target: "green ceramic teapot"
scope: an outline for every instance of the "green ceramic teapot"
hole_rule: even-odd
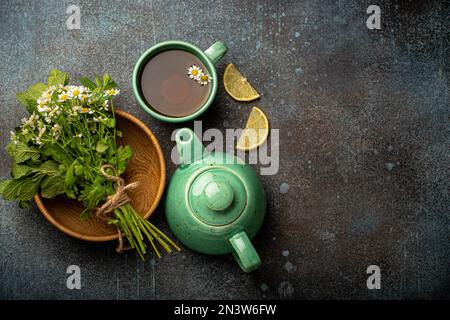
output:
[[[183,127],[176,134],[176,141],[182,165],[174,173],[169,184],[165,204],[165,209],[168,223],[175,236],[188,247],[196,251],[206,254],[224,254],[232,252],[240,267],[247,273],[260,267],[261,261],[250,240],[257,232],[263,223],[266,207],[266,197],[260,179],[254,171],[240,159],[230,154],[219,152],[206,152],[202,144],[192,130]]]

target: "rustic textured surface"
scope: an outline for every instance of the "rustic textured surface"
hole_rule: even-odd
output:
[[[57,67],[78,76],[109,71],[121,87],[120,105],[149,125],[162,143],[170,176],[175,167],[169,162],[171,132],[179,126],[164,124],[148,117],[135,103],[130,87],[132,68],[140,53],[156,42],[169,39],[188,40],[205,49],[216,40],[224,40],[231,50],[217,66],[220,74],[228,62],[234,62],[264,96],[258,103],[270,118],[272,128],[280,128],[280,170],[277,175],[262,177],[270,201],[267,219],[255,243],[264,263],[260,270],[250,275],[241,273],[231,256],[217,257],[202,256],[186,250],[158,261],[141,262],[136,254],[115,255],[114,244],[91,244],[67,237],[49,224],[34,207],[21,211],[15,203],[0,202],[0,297],[9,299],[32,298],[158,299],[261,298],[450,298],[450,210],[449,183],[450,113],[448,91],[449,63],[449,9],[440,1],[376,1],[382,8],[382,30],[368,30],[365,25],[367,7],[372,1],[139,1],[55,1],[0,1],[0,133],[0,145],[6,146],[9,130],[24,114],[15,101],[14,93],[43,78],[51,68]],[[252,104],[233,102],[220,87],[214,106],[202,117],[203,127],[234,128],[244,124]],[[382,272],[382,290],[369,291],[366,287],[366,267],[372,264],[380,265]],[[82,290],[66,289],[66,268],[72,264],[80,265],[82,274]],[[71,31],[66,28],[66,7],[72,4],[81,5],[81,30]],[[8,176],[10,160],[1,148],[0,177]],[[160,207],[152,220],[167,229]]]

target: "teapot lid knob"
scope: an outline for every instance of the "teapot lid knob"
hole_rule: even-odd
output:
[[[229,224],[239,218],[242,213],[244,213],[247,205],[247,189],[240,177],[232,171],[223,167],[216,166],[212,166],[200,172],[189,185],[189,190],[187,195],[190,212],[197,218],[204,223],[213,226],[224,226]]]
[[[204,200],[208,208],[215,211],[222,211],[226,209],[230,206],[233,201],[234,197],[234,192],[232,187],[227,182],[223,181],[215,181],[213,180],[208,183],[203,190],[203,194]]]

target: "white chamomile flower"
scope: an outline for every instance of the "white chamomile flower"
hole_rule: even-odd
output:
[[[39,98],[37,101],[37,103],[38,107],[42,107],[45,106],[46,102],[47,104],[47,99],[45,98]]]
[[[83,107],[85,108],[81,108],[81,113],[84,113],[93,114],[93,110],[91,108]]]
[[[198,79],[203,72],[201,68],[200,68],[194,64],[195,65],[190,66],[187,71],[188,71],[188,75],[191,79],[198,80]]]
[[[47,89],[47,90],[42,93],[41,98],[42,99],[49,101],[52,99],[53,91],[54,93],[55,88],[56,87],[52,86]]]
[[[202,86],[205,85],[206,85],[211,82],[211,77],[207,74],[201,74],[199,78],[198,77],[198,81]]]
[[[85,89],[86,88],[82,86],[76,87],[78,86],[71,86],[69,91],[68,93],[71,98],[80,98],[83,93],[84,93]]]
[[[109,89],[105,91],[105,94],[108,96],[114,96],[118,94],[119,94],[120,90],[112,88],[113,89]]]
[[[55,106],[51,112],[53,115],[59,115],[61,114],[61,110],[59,106]]]
[[[102,104],[104,110],[107,111],[109,110],[109,100],[105,100]]]
[[[58,124],[56,124],[52,127],[51,132],[53,137],[57,140],[59,139],[61,132],[61,126]]]
[[[105,122],[107,119],[108,118],[104,117],[100,116],[101,117],[94,117],[93,120],[94,122],[101,123]]]
[[[46,132],[46,128],[47,127],[43,126],[39,129],[39,133],[38,136],[40,137],[44,136],[42,135]]]
[[[34,137],[33,140],[36,145],[41,145],[42,143],[40,137]]]
[[[17,134],[13,131],[11,131],[10,134],[10,138],[13,143],[16,144],[18,143],[18,139]]]
[[[26,123],[32,128],[33,128],[34,130],[35,126],[39,120],[40,119],[39,115],[37,115],[34,111],[33,113],[27,121]]]
[[[82,138],[83,134],[82,136],[82,133],[77,134],[75,137],[80,138]]]
[[[88,99],[91,95],[87,93],[81,93],[79,97],[80,97],[80,99],[84,100],[84,101]]]
[[[47,113],[51,111],[51,108],[48,106],[44,106],[46,105],[42,106],[38,105],[38,106],[37,110],[41,113]]]
[[[58,101],[60,102],[64,102],[69,99],[69,94],[65,92],[64,92],[59,95],[58,96]]]

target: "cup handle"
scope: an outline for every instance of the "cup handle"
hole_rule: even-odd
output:
[[[224,56],[228,49],[224,42],[220,41],[217,41],[207,49],[204,52],[206,56],[210,59],[213,64],[215,64]]]
[[[233,248],[233,255],[241,268],[245,272],[250,272],[256,270],[261,265],[261,261],[259,256],[253,246],[245,231],[242,231],[229,238],[229,242],[230,242]]]

